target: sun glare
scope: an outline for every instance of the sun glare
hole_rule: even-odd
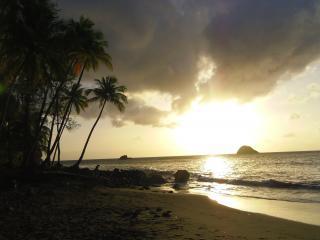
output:
[[[179,122],[178,126],[175,130],[175,135],[177,143],[186,151],[191,154],[202,154],[225,153],[233,153],[241,145],[248,144],[252,145],[256,144],[258,133],[261,134],[261,129],[262,119],[253,105],[248,104],[242,105],[232,101],[229,102],[217,103],[218,102],[205,104],[195,103],[185,115],[179,117],[178,122]]]
[[[222,178],[226,177],[226,175],[230,174],[230,173],[232,169],[229,162],[228,162],[224,159],[221,157],[210,157],[206,159],[206,161],[203,166],[203,171],[206,172],[211,173],[213,177],[218,178]]]

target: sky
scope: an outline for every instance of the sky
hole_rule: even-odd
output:
[[[109,75],[115,75],[121,84],[128,86],[129,101],[125,113],[119,113],[113,106],[108,106],[92,137],[85,158],[112,158],[126,154],[133,157],[233,153],[242,145],[249,145],[262,152],[320,150],[320,83],[317,78],[320,74],[320,2],[311,0],[307,1],[297,0],[174,0],[90,0],[56,0],[64,18],[78,18],[82,15],[91,19],[96,23],[96,28],[102,31],[109,44],[108,52],[112,55],[114,70],[111,72],[102,66],[95,72],[86,72],[84,76],[84,85],[91,86],[94,79]],[[92,106],[79,116],[73,116],[81,126],[69,132],[63,137],[62,150],[64,159],[77,159],[97,114],[98,106]]]

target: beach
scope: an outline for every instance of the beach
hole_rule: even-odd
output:
[[[0,240],[177,240],[320,240],[320,82],[320,1],[312,0],[227,1],[161,0],[56,1],[52,0],[0,0]]]
[[[0,239],[148,239],[280,239],[298,239],[319,240],[320,227],[281,219],[259,214],[245,212],[223,206],[204,196],[192,194],[178,193],[156,189],[139,187],[123,188],[110,188],[94,182],[75,179],[63,178],[59,180],[55,180],[21,186],[19,190],[12,190],[1,193],[0,198],[2,203],[0,209],[1,214],[0,223]]]

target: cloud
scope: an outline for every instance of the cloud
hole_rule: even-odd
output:
[[[293,133],[288,133],[282,136],[285,138],[293,138],[297,136]]]
[[[249,100],[255,97],[266,94],[271,91],[282,77],[301,72],[312,62],[318,58],[320,53],[320,15],[318,2],[314,1],[296,1],[258,0],[254,1],[246,0],[241,1],[230,1],[234,3],[227,13],[217,15],[212,18],[210,23],[206,29],[206,35],[209,47],[209,53],[216,65],[217,69],[216,76],[211,84],[216,94],[226,97],[237,97],[243,100]]]
[[[120,81],[126,85],[131,92],[138,92],[146,90],[152,91],[153,90],[171,94],[172,96],[180,97],[179,105],[192,99],[197,94],[193,84],[196,80],[197,68],[196,63],[199,53],[200,45],[201,41],[200,36],[201,32],[199,21],[194,17],[192,12],[183,13],[169,0],[154,1],[144,0],[137,0],[120,1],[116,0],[106,1],[96,1],[77,1],[77,5],[72,1],[59,1],[65,16],[77,17],[83,13],[87,16],[91,18],[104,33],[110,44],[110,53],[113,59],[114,67],[114,74],[118,77]],[[106,69],[101,69],[97,75],[103,75]]]
[[[170,114],[167,112],[151,106],[148,106],[143,100],[137,99],[129,99],[126,111],[123,113],[119,113],[118,111],[114,110],[110,112],[110,117],[113,119],[112,124],[117,127],[126,125],[126,123],[131,122],[140,125],[149,125],[155,127],[170,127],[172,123],[167,123],[163,120]]]
[[[122,127],[130,123],[133,123],[139,125],[147,125],[155,127],[174,127],[175,123],[167,119],[170,112],[162,110],[158,108],[151,106],[147,105],[142,99],[136,98],[129,98],[128,103],[126,106],[126,110],[122,113],[117,110],[113,105],[107,105],[104,112],[102,116],[111,118],[111,122],[114,127]],[[81,113],[81,117],[88,119],[96,118],[99,111],[99,107],[98,103],[92,103],[85,111]]]
[[[204,0],[158,0],[154,1],[146,0],[110,0],[106,1],[94,0],[90,1],[84,0],[75,1],[67,0],[58,1],[65,17],[77,17],[83,14],[91,18],[104,33],[110,44],[110,50],[115,68],[114,73],[121,82],[127,86],[131,93],[139,93],[145,91],[156,91],[172,95],[172,112],[184,111],[195,98],[200,96],[205,100],[216,98],[235,98],[241,101],[249,101],[255,98],[269,93],[276,85],[279,80],[287,79],[292,75],[303,71],[311,63],[320,57],[320,13],[319,2],[314,0],[305,1],[295,0],[241,0],[218,0],[214,1]],[[164,116],[169,113],[139,102],[142,106],[131,106],[138,113],[130,112],[124,121],[132,121],[138,124],[157,125]],[[95,76],[99,77],[106,75],[106,70],[102,68]],[[207,60],[206,64],[200,64],[203,58]],[[121,123],[114,120],[115,125],[120,127]],[[153,115],[144,117],[146,113]]]
[[[307,86],[307,90],[309,91],[309,98],[314,99],[318,99],[320,96],[320,84],[316,83],[312,83]]]
[[[297,120],[301,118],[302,117],[298,114],[296,113],[292,113],[294,114],[291,114],[290,119],[293,120]]]

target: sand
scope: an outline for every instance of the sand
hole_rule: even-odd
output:
[[[122,204],[131,204],[134,209],[140,206],[147,206],[151,208],[161,207],[163,209],[170,209],[173,213],[174,217],[167,223],[161,223],[165,225],[160,233],[159,239],[163,239],[167,238],[174,239],[291,239],[306,239],[310,240],[315,239],[320,240],[320,227],[281,219],[259,214],[250,213],[226,207],[211,200],[205,196],[174,193],[176,194],[157,192],[129,190],[121,190],[99,189],[99,192],[113,194],[124,201]]]
[[[187,194],[173,193],[152,189],[139,189],[109,188],[102,186],[90,186],[69,181],[53,185],[46,184],[21,187],[21,189],[0,194],[0,239],[118,239],[249,239],[295,239],[320,240],[320,227],[281,219],[259,214],[255,214],[233,209],[220,205],[204,196]]]

